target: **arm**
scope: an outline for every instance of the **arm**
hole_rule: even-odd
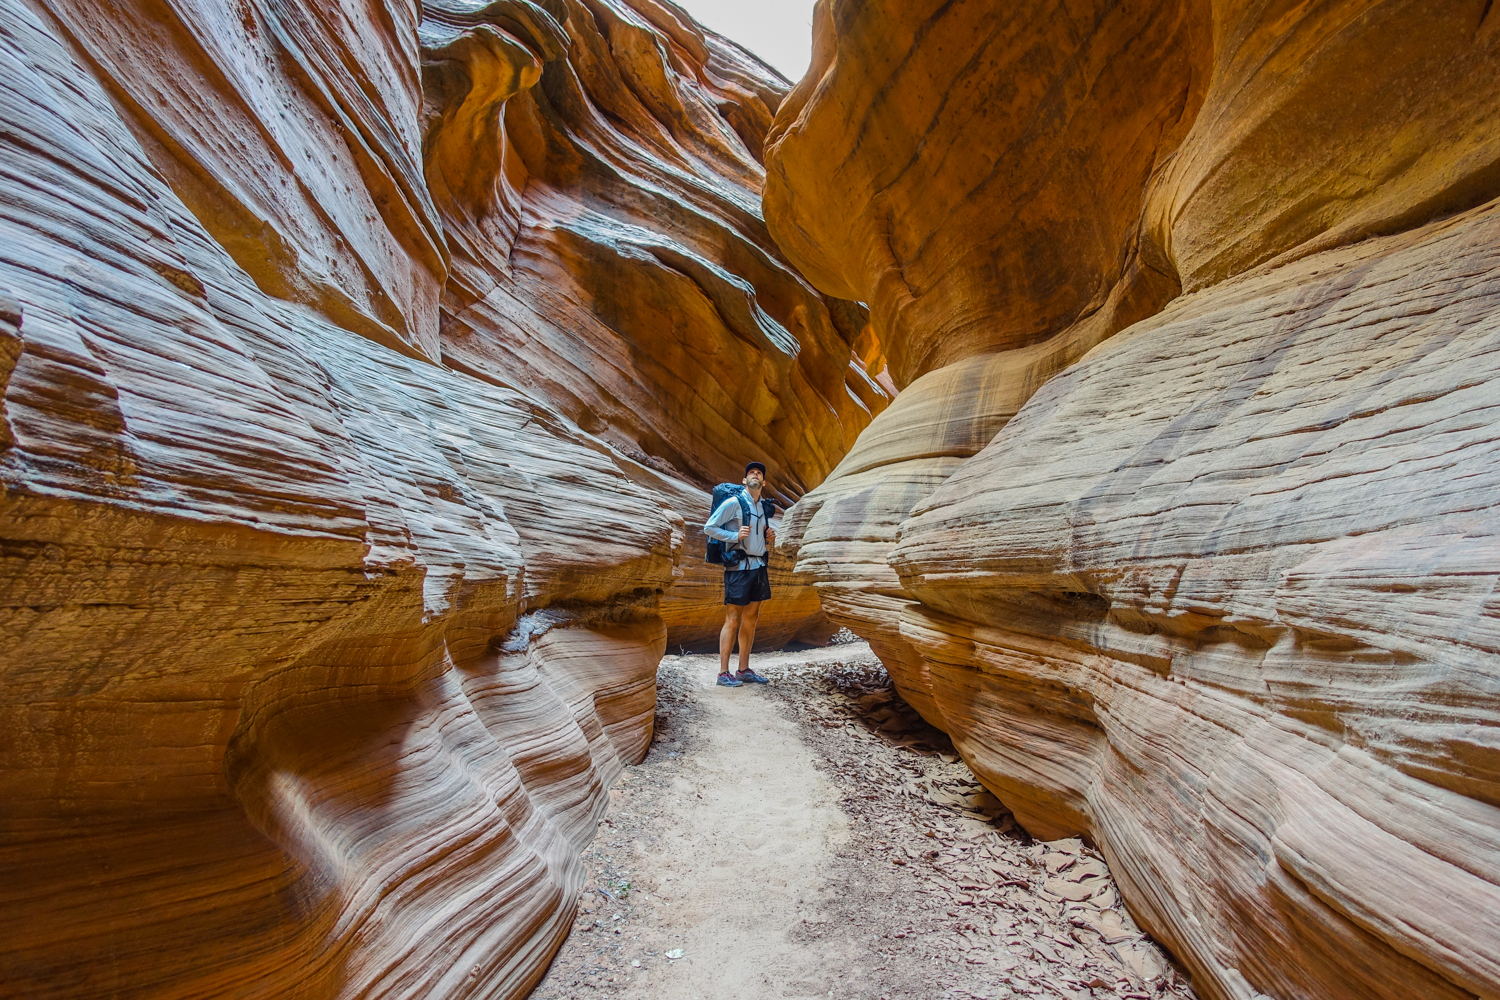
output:
[[[703,526],[703,530],[709,537],[730,545],[739,539],[739,531],[724,528],[723,524],[731,520],[737,520],[739,511],[737,501],[731,497],[712,513],[709,519]]]

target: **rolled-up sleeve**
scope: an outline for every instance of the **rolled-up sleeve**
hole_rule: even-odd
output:
[[[739,505],[737,500],[731,497],[715,510],[703,527],[704,533],[711,538],[726,543],[732,543],[738,539],[738,525],[732,530],[723,526],[732,521],[737,522],[739,514]]]

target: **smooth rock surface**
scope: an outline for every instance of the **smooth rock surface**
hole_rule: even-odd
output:
[[[478,37],[468,25],[483,18],[464,0],[429,3],[423,33],[430,105],[443,101],[426,134],[427,170],[448,210],[453,270],[442,301],[442,354],[451,366],[543,399],[562,415],[646,465],[699,487],[739,480],[748,457],[766,462],[771,492],[788,504],[826,476],[888,396],[850,353],[866,321],[851,303],[826,302],[782,257],[760,218],[760,142],[784,91],[752,57],[701,30],[666,5],[558,1],[550,13],[531,7],[525,26],[501,19],[543,62],[539,67]],[[474,132],[503,102],[493,157],[474,161]],[[566,50],[555,41],[558,21],[571,26]]]
[[[1110,342],[1043,389],[994,442],[950,478],[905,521],[890,561],[913,602],[904,608],[898,631],[924,663],[931,698],[964,754],[1028,827],[1044,836],[1088,833],[1101,845],[1143,924],[1231,997],[1241,978],[1271,997],[1453,997],[1499,995],[1500,793],[1494,731],[1499,693],[1494,512],[1500,282],[1474,282],[1475,274],[1500,274],[1500,207],[1491,205],[1459,220],[1321,255],[1186,298]],[[1132,396],[1130,387],[1169,374],[1173,396]]]
[[[851,351],[864,319],[852,305],[826,302],[781,261],[758,219],[759,144],[780,88],[752,59],[650,3],[120,3],[0,2],[0,560],[0,868],[0,982],[24,997],[452,997],[525,995],[566,931],[583,874],[578,861],[623,761],[640,759],[651,733],[655,668],[669,637],[661,600],[693,567],[700,536],[683,517],[734,464],[764,455],[786,500],[819,480],[886,397]],[[698,330],[695,346],[725,362],[651,375],[652,340]],[[677,599],[672,627],[693,630],[720,616],[714,606]],[[728,365],[753,363],[757,375],[729,405]],[[805,594],[780,626],[795,633],[817,612]],[[729,321],[703,326],[713,295]],[[526,307],[480,315],[504,296]],[[664,456],[661,440],[698,441]]]
[[[1087,834],[1101,846],[1137,919],[1185,962],[1206,997],[1308,999],[1500,996],[1495,761],[1500,664],[1488,635],[1496,578],[1493,455],[1500,128],[1500,28],[1488,4],[1020,4],[820,4],[814,68],[782,106],[768,141],[767,221],[791,258],[826,292],[870,302],[872,338],[861,356],[886,361],[903,395],[875,420],[838,469],[791,512],[788,542],[834,620],[870,638],[905,698],[952,736],[973,770],[1040,837]]]

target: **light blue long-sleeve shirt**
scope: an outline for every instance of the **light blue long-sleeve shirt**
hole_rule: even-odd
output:
[[[767,520],[759,502],[751,499],[750,536],[739,546],[748,556],[733,568],[739,570],[755,569],[767,564],[767,549],[765,535]],[[738,499],[731,496],[716,509],[704,525],[704,532],[711,538],[724,542],[728,546],[736,543],[741,525],[741,510]]]

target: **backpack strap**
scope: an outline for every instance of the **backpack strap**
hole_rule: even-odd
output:
[[[734,494],[739,506],[741,515],[740,524],[746,526],[751,526],[751,508],[749,498],[745,490],[739,489]],[[738,540],[726,544],[730,546],[739,547],[743,550]]]

